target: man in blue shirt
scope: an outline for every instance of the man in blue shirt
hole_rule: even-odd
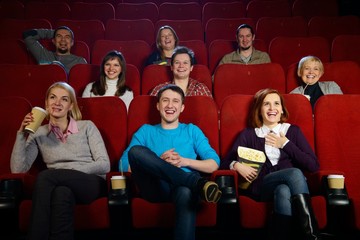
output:
[[[184,93],[178,86],[170,84],[163,87],[158,93],[158,97],[157,108],[161,117],[161,123],[156,125],[144,124],[134,135],[128,147],[121,158],[122,169],[124,169],[132,172],[132,176],[139,189],[141,196],[145,199],[151,202],[164,202],[171,201],[175,204],[176,212],[176,224],[175,228],[174,239],[189,240],[195,239],[195,235],[196,207],[199,199],[215,203],[221,198],[221,192],[215,182],[208,181],[200,175],[200,172],[207,173],[211,173],[218,169],[220,161],[219,157],[216,152],[210,145],[208,140],[199,127],[192,124],[184,124],[179,122],[179,116],[185,107],[184,102],[185,98]]]

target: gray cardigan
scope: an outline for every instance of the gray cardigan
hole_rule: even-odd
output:
[[[324,82],[319,81],[319,86],[324,95],[331,94],[343,94],[339,86],[336,82],[332,81],[322,81]],[[290,93],[301,94],[305,93],[304,92],[304,86],[299,86],[291,91]]]
[[[28,171],[31,167],[40,152],[44,161],[48,169],[72,169],[84,172],[84,173],[93,174],[103,177],[110,171],[110,164],[109,157],[100,133],[93,122],[84,120],[82,121],[77,121],[79,132],[69,135],[65,144],[58,140],[53,132],[49,132],[48,124],[41,126],[34,134],[30,134],[27,141],[24,132],[18,132],[12,153],[10,165],[12,173],[23,173]]]

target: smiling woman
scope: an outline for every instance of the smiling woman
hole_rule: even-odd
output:
[[[27,114],[21,124],[17,135],[11,158],[11,172],[16,173],[26,173],[30,168],[39,154],[48,168],[38,174],[33,193],[32,210],[29,234],[28,239],[46,239],[50,238],[73,239],[73,225],[74,207],[76,203],[87,204],[106,194],[106,186],[105,175],[110,171],[110,161],[102,138],[99,131],[93,122],[81,120],[81,113],[78,106],[74,90],[70,85],[64,82],[56,82],[47,90],[45,102],[49,123],[40,127],[36,132],[30,135],[23,130],[35,119],[32,113]],[[54,212],[58,215],[49,214]]]
[[[320,79],[324,73],[324,68],[323,64],[319,58],[314,56],[306,56],[299,61],[297,73],[298,77],[300,77],[302,81],[301,85],[290,92],[290,93],[301,94],[305,96],[309,99],[313,109],[316,102],[321,96],[329,94],[343,94],[343,93],[337,83],[333,81],[329,81],[319,82]]]
[[[272,201],[274,209],[272,230],[272,239],[293,239],[295,235],[291,236],[291,226],[292,220],[296,221],[298,225],[302,227],[301,232],[304,236],[304,239],[316,239],[319,234],[316,220],[312,211],[307,183],[302,171],[314,172],[318,170],[319,166],[317,158],[310,145],[307,141],[301,130],[298,126],[286,123],[289,114],[285,104],[283,96],[276,90],[272,89],[264,89],[259,91],[255,94],[249,118],[249,127],[240,132],[229,153],[223,160],[221,164],[221,168],[236,171],[239,175],[241,181],[245,180],[252,184],[245,190],[247,195],[259,201]],[[266,156],[265,162],[259,173],[255,168],[238,161],[237,154],[237,148],[240,146],[250,148],[264,152]]]

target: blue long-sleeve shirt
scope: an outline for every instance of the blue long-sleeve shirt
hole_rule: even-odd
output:
[[[209,159],[213,159],[219,166],[220,162],[219,157],[215,150],[211,147],[207,138],[201,130],[200,128],[193,124],[187,124],[179,123],[179,126],[175,129],[163,129],[160,124],[154,125],[145,124],[134,134],[128,147],[124,152],[120,160],[119,167],[122,166],[123,171],[127,171],[129,169],[128,152],[132,146],[139,145],[147,147],[159,156],[168,150],[174,148],[176,152],[178,152],[180,156],[187,158],[204,160]],[[183,170],[188,172],[193,170],[182,166]]]

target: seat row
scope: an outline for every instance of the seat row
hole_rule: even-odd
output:
[[[77,19],[100,19],[105,25],[108,19],[121,18],[131,19],[140,18],[146,18],[150,19],[154,22],[160,19],[196,19],[202,21],[204,27],[208,19],[216,17],[247,17],[257,19],[264,16],[268,17],[277,16],[283,17],[296,16],[303,16],[307,18],[314,16],[339,16],[339,7],[336,0],[327,1],[321,0],[312,1],[306,0],[298,0],[293,3],[286,0],[278,1],[237,1],[219,2],[213,1],[202,5],[196,1],[182,2],[184,1],[172,2],[164,2],[159,5],[153,2],[146,1],[142,2],[117,2],[112,5],[109,1],[99,2],[88,2],[72,1],[68,2],[64,0],[59,2],[35,1],[29,1],[24,4],[18,1],[3,1],[1,5],[2,12],[1,16],[15,18],[47,18],[53,23],[58,19],[68,18]],[[311,12],[306,6],[311,2]]]
[[[212,93],[217,106],[220,107],[223,101],[227,96],[235,94],[252,94],[261,89],[269,87],[277,89],[282,93],[289,93],[299,85],[301,81],[297,76],[297,65],[295,64],[290,67],[286,73],[279,63],[270,63],[269,64],[251,65],[225,64],[218,67],[212,77],[208,68],[203,65],[194,65],[193,70],[189,76],[206,84]],[[0,88],[7,90],[2,94],[6,96],[19,95],[27,98],[35,106],[43,106],[43,93],[53,82],[60,81],[65,81],[74,87],[77,96],[81,96],[87,84],[99,80],[99,73],[100,69],[99,65],[91,64],[78,64],[71,69],[68,77],[64,71],[59,65],[30,65],[8,64],[0,64]],[[126,83],[133,91],[135,97],[141,95],[147,95],[157,85],[168,81],[173,77],[169,67],[154,65],[150,65],[145,68],[142,75],[136,67],[131,64],[127,64]],[[336,62],[324,62],[324,74],[320,81],[335,81],[340,87],[344,94],[360,94],[360,68],[357,63],[350,61],[340,61]]]
[[[272,62],[280,64],[286,72],[290,65],[297,63],[303,56],[312,55],[319,57],[323,62],[348,61],[354,61],[360,64],[360,48],[358,43],[360,38],[360,35],[340,35],[336,37],[330,45],[325,38],[319,37],[277,37],[272,40],[270,45],[267,49],[263,41],[259,39],[255,40],[254,44],[255,48],[269,53]],[[145,42],[140,40],[126,41],[104,40],[97,40],[92,48],[89,48],[87,44],[81,41],[76,41],[72,50],[73,54],[83,56],[90,64],[100,64],[107,52],[115,49],[123,53],[127,62],[136,66],[142,75],[146,61],[153,49]],[[186,46],[194,51],[197,64],[207,65],[212,75],[221,59],[224,55],[235,50],[237,46],[236,42],[232,40],[223,40],[219,39],[212,42],[208,48],[203,42],[198,40],[188,41],[180,41],[179,44]],[[27,50],[22,40],[18,40],[0,39],[0,46],[1,50],[4,54],[0,57],[0,63],[15,64],[36,64],[35,60]],[[53,51],[54,47],[51,41],[41,41],[49,49]]]
[[[303,97],[298,95],[284,94],[285,101],[290,114],[289,123],[299,125],[309,143],[315,151],[318,157],[320,165],[320,171],[311,175],[307,175],[312,195],[312,203],[320,228],[326,228],[331,221],[343,221],[352,230],[360,230],[360,197],[358,190],[360,186],[357,177],[360,172],[357,166],[359,158],[358,144],[357,137],[360,133],[360,112],[355,110],[360,100],[360,95],[329,95],[321,97],[315,108],[314,117],[311,107]],[[129,142],[134,132],[144,123],[155,124],[159,122],[160,118],[156,108],[156,98],[151,96],[141,96],[134,99],[127,114],[125,104],[118,97],[90,98],[79,98],[78,102],[83,115],[83,119],[90,119],[97,125],[104,139],[110,158],[112,172],[108,174],[108,179],[113,175],[119,175],[118,168],[118,160]],[[171,203],[150,203],[138,196],[131,182],[131,173],[125,173],[128,178],[129,199],[107,197],[99,199],[88,205],[77,205],[75,213],[75,226],[76,230],[93,229],[106,229],[110,227],[111,220],[110,213],[113,209],[115,202],[128,210],[129,216],[123,212],[116,212],[116,220],[122,219],[127,224],[116,226],[123,230],[148,228],[171,227],[174,223],[174,210]],[[186,98],[186,107],[179,120],[185,123],[193,123],[199,126],[208,138],[210,143],[222,159],[226,155],[238,133],[247,126],[247,116],[254,95],[233,95],[226,99],[219,112],[215,103],[211,98],[198,96]],[[211,178],[219,182],[220,187],[224,187],[224,195],[222,201],[218,204],[203,204],[198,213],[196,223],[198,227],[215,227],[221,221],[234,221],[234,214],[239,219],[235,224],[246,229],[253,229],[264,228],[268,222],[271,207],[271,203],[256,202],[248,197],[240,194],[236,189],[237,176],[233,171],[221,170],[212,174]],[[5,117],[0,119],[1,162],[0,179],[10,179],[15,177],[21,180],[24,185],[24,194],[19,206],[19,227],[23,232],[28,229],[31,205],[30,195],[31,195],[33,180],[42,168],[35,164],[28,174],[13,175],[9,173],[9,162],[12,146],[18,126],[26,113],[30,111],[31,106],[27,100],[21,97],[1,97],[0,105]],[[349,214],[343,219],[336,219],[330,218],[326,200],[321,189],[321,178],[330,173],[345,174],[346,188],[351,204]],[[224,206],[232,205],[236,209],[223,219],[219,219]],[[233,180],[225,184],[219,181],[227,176]],[[227,192],[230,186],[234,188],[231,194]]]
[[[149,18],[135,19],[110,19],[105,23],[99,20],[93,19],[84,20],[64,18],[57,19],[55,22],[50,22],[46,16],[42,16],[32,19],[22,19],[4,18],[0,20],[0,30],[4,32],[3,38],[10,38],[21,39],[23,31],[33,28],[54,28],[64,25],[68,26],[75,32],[75,40],[80,40],[86,42],[91,49],[94,42],[99,39],[116,40],[142,40],[146,42],[151,46],[154,44],[157,31],[162,25],[169,25],[173,27],[181,41],[196,40],[204,41],[208,47],[214,39],[220,39],[235,40],[234,35],[237,27],[241,24],[246,23],[253,26],[257,38],[264,40],[267,48],[272,39],[278,36],[292,36],[296,37],[319,36],[326,38],[331,43],[335,36],[343,34],[360,34],[360,18],[357,16],[347,15],[345,16],[317,16],[307,20],[303,16],[277,17],[262,17],[258,19],[247,17],[223,17],[209,18],[205,26],[200,20],[194,19],[183,19],[179,20],[163,19],[153,22]]]

